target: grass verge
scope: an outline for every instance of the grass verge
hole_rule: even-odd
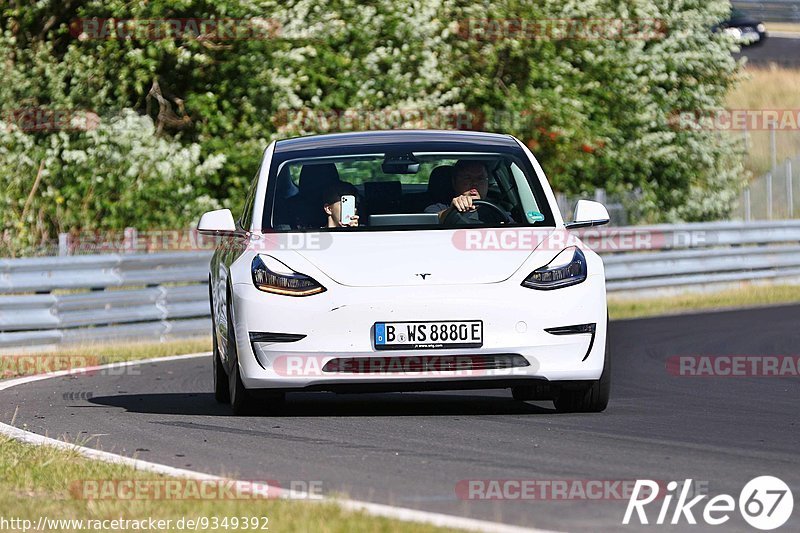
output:
[[[764,68],[748,66],[744,77],[729,93],[726,99],[726,108],[733,110],[795,110],[800,109],[800,69],[790,69],[778,67]],[[746,168],[757,178],[770,170],[771,164],[770,132],[766,130],[748,132],[748,149],[745,158]],[[800,154],[800,130],[796,129],[777,130],[775,135],[777,159],[780,165],[788,157],[794,157]],[[744,131],[731,131],[732,135],[744,136]]]
[[[766,22],[767,32],[781,32],[792,33],[800,35],[800,23],[782,22]]]
[[[800,303],[800,285],[750,285],[748,286],[711,293],[686,294],[662,297],[635,299],[609,296],[609,315],[611,319],[622,319],[686,313],[696,311],[763,306],[782,304]]]
[[[0,506],[4,520],[16,518],[31,521],[31,528],[35,528],[40,518],[67,520],[83,520],[84,524],[48,522],[45,530],[54,532],[89,530],[87,520],[146,520],[152,519],[171,520],[170,527],[157,529],[161,531],[181,531],[178,521],[182,519],[217,518],[219,531],[244,530],[244,520],[257,525],[247,531],[261,531],[263,525],[273,532],[434,532],[455,531],[417,523],[404,522],[343,510],[335,504],[292,500],[266,499],[213,500],[199,499],[84,499],[83,481],[100,482],[104,480],[144,480],[168,479],[154,474],[136,471],[129,467],[89,460],[76,453],[44,446],[31,446],[0,436]],[[114,527],[109,523],[101,530],[128,531],[142,531],[132,523],[126,527]],[[18,522],[11,530],[24,530],[23,523]],[[222,520],[227,517],[228,528],[222,525]],[[238,521],[239,527],[233,527],[234,516]],[[215,530],[211,526],[197,530]]]
[[[122,343],[92,344],[67,348],[58,351],[58,355],[85,355],[100,359],[101,364],[132,360],[211,351],[211,336],[171,340],[166,342]]]
[[[120,362],[211,351],[211,336],[158,342],[139,342],[101,343],[62,348],[55,352],[40,352],[0,355],[0,378],[11,378],[34,374],[45,373]]]

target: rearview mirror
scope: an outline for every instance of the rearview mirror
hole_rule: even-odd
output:
[[[566,229],[575,229],[579,228],[603,225],[609,223],[610,217],[605,206],[598,202],[586,200],[579,200],[576,205],[574,213],[574,221],[566,224]]]
[[[384,174],[415,174],[419,171],[420,163],[410,152],[405,154],[387,154],[382,164],[381,169]]]
[[[230,209],[218,209],[220,210],[209,211],[202,215],[197,227],[199,233],[209,235],[215,235],[223,233],[234,233],[237,229]]]

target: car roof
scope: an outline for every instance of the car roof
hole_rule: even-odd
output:
[[[375,130],[377,131],[354,132],[307,136],[277,141],[274,153],[286,155],[291,152],[305,152],[310,150],[349,149],[357,147],[364,149],[374,149],[379,151],[399,144],[420,145],[429,146],[433,149],[451,149],[457,146],[459,151],[485,151],[489,149],[519,149],[517,142],[511,135],[482,132],[450,130]]]

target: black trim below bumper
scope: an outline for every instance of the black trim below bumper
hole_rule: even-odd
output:
[[[282,333],[270,332],[250,332],[249,337],[251,342],[281,343],[294,342],[301,340],[308,335],[302,334]]]
[[[410,381],[359,383],[338,383],[316,384],[304,387],[273,389],[251,389],[247,391],[257,396],[260,392],[267,394],[274,391],[287,392],[330,392],[346,394],[355,393],[406,392],[461,390],[506,389],[507,388],[538,383],[550,383],[545,378],[537,377],[514,377],[508,378],[426,381]]]
[[[593,347],[596,333],[596,323],[589,323],[585,324],[582,324],[549,328],[544,329],[546,332],[554,335],[566,335],[587,334],[591,334],[590,344],[582,360],[582,362],[587,359]]]
[[[259,342],[268,343],[287,343],[296,342],[308,336],[304,334],[278,333],[279,332],[249,332],[249,337],[253,354],[257,362],[262,369],[266,369],[265,365],[261,361],[256,350],[255,343]]]

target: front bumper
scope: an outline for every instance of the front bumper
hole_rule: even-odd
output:
[[[552,291],[536,291],[511,283],[460,286],[442,285],[427,287],[328,287],[329,291],[309,297],[290,297],[265,293],[246,283],[233,285],[233,297],[240,370],[247,389],[326,390],[381,386],[388,390],[413,390],[446,388],[496,388],[538,380],[563,381],[599,379],[603,369],[607,315],[603,275],[594,275],[579,285]],[[372,328],[377,321],[482,320],[484,325],[484,345],[477,349],[444,349],[388,352],[374,350]],[[449,370],[442,366],[408,366],[409,358],[465,360],[479,354],[511,354],[523,357],[529,365],[474,370],[462,365]],[[323,367],[334,358],[360,359],[389,356],[397,359],[397,366],[393,372],[326,372]],[[255,348],[249,337],[252,332],[306,335],[290,342],[258,342]],[[595,323],[595,332],[570,335],[547,333],[545,329]]]

